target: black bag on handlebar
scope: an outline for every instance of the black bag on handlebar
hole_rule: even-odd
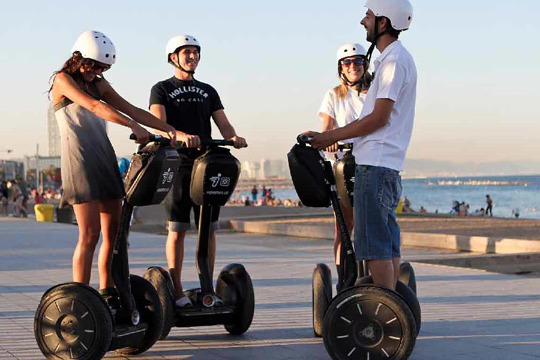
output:
[[[177,172],[179,164],[179,156],[176,150],[170,147],[165,147],[158,144],[151,143],[145,146],[132,156],[129,168],[124,180],[124,184],[126,193],[126,201],[133,206],[143,206],[147,205],[158,204],[162,202],[173,185],[175,175]]]
[[[355,170],[356,168],[355,159],[351,151],[346,152],[342,158],[334,163],[334,170],[336,181],[336,186],[338,195],[340,199],[341,204],[348,207],[353,207],[354,201],[354,192]]]
[[[221,147],[216,147],[210,149],[195,160],[193,167],[190,188],[190,195],[193,202],[198,205],[207,204],[218,206],[224,206],[233,193],[240,175],[241,169],[240,162],[230,153],[229,149]]]
[[[305,206],[314,207],[328,207],[330,204],[330,189],[329,184],[325,177],[324,164],[324,160],[318,151],[308,146],[296,144],[288,154],[289,167],[293,183],[300,200]]]

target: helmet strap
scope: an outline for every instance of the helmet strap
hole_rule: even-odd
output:
[[[179,56],[179,51],[183,48],[181,47],[180,47],[175,54],[177,55],[177,64],[172,61],[171,62],[173,65],[174,66],[182,71],[191,75],[192,75],[196,72],[194,71],[190,71],[185,69],[180,65]]]
[[[379,33],[378,29],[379,25],[379,22],[381,17],[375,17],[374,32],[373,39],[371,44],[366,55],[366,70],[364,74],[364,78],[366,77],[367,71],[369,68],[371,61],[372,54],[376,46],[377,42],[380,37],[388,32],[387,30],[382,31],[384,32]]]

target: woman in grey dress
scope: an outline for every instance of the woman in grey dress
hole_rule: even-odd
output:
[[[73,281],[89,285],[93,255],[101,232],[103,236],[98,258],[99,280],[99,287],[104,296],[114,292],[114,285],[111,274],[112,254],[121,212],[121,202],[124,192],[115,154],[106,132],[105,121],[129,127],[141,144],[147,142],[150,134],[138,123],[166,132],[171,138],[174,146],[176,142],[176,133],[173,127],[159,120],[147,112],[130,104],[118,94],[104,78],[102,74],[114,64],[116,57],[116,52],[113,44],[103,33],[95,31],[86,31],[79,36],[72,50],[72,55],[60,70],[54,73],[50,92],[55,109],[55,114],[60,128],[62,149],[61,164],[63,191],[61,205],[69,204],[73,206],[79,229],[79,237],[73,256]]]

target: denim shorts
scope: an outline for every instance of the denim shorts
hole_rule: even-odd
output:
[[[395,210],[398,205],[402,190],[401,179],[398,171],[383,167],[360,165],[356,166],[354,190],[355,250],[357,260],[372,260],[376,259],[385,260],[400,257],[400,229],[397,222]]]

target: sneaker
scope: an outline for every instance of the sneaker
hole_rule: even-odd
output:
[[[105,288],[107,289],[103,289],[99,290],[100,295],[101,295],[111,310],[118,310],[121,308],[120,297],[119,299],[119,294],[116,288]]]
[[[191,308],[194,306],[189,298],[189,297],[184,295],[175,301],[175,307],[178,308]]]
[[[220,297],[216,296],[215,297],[215,302],[214,306],[220,307],[225,305],[223,300]]]

